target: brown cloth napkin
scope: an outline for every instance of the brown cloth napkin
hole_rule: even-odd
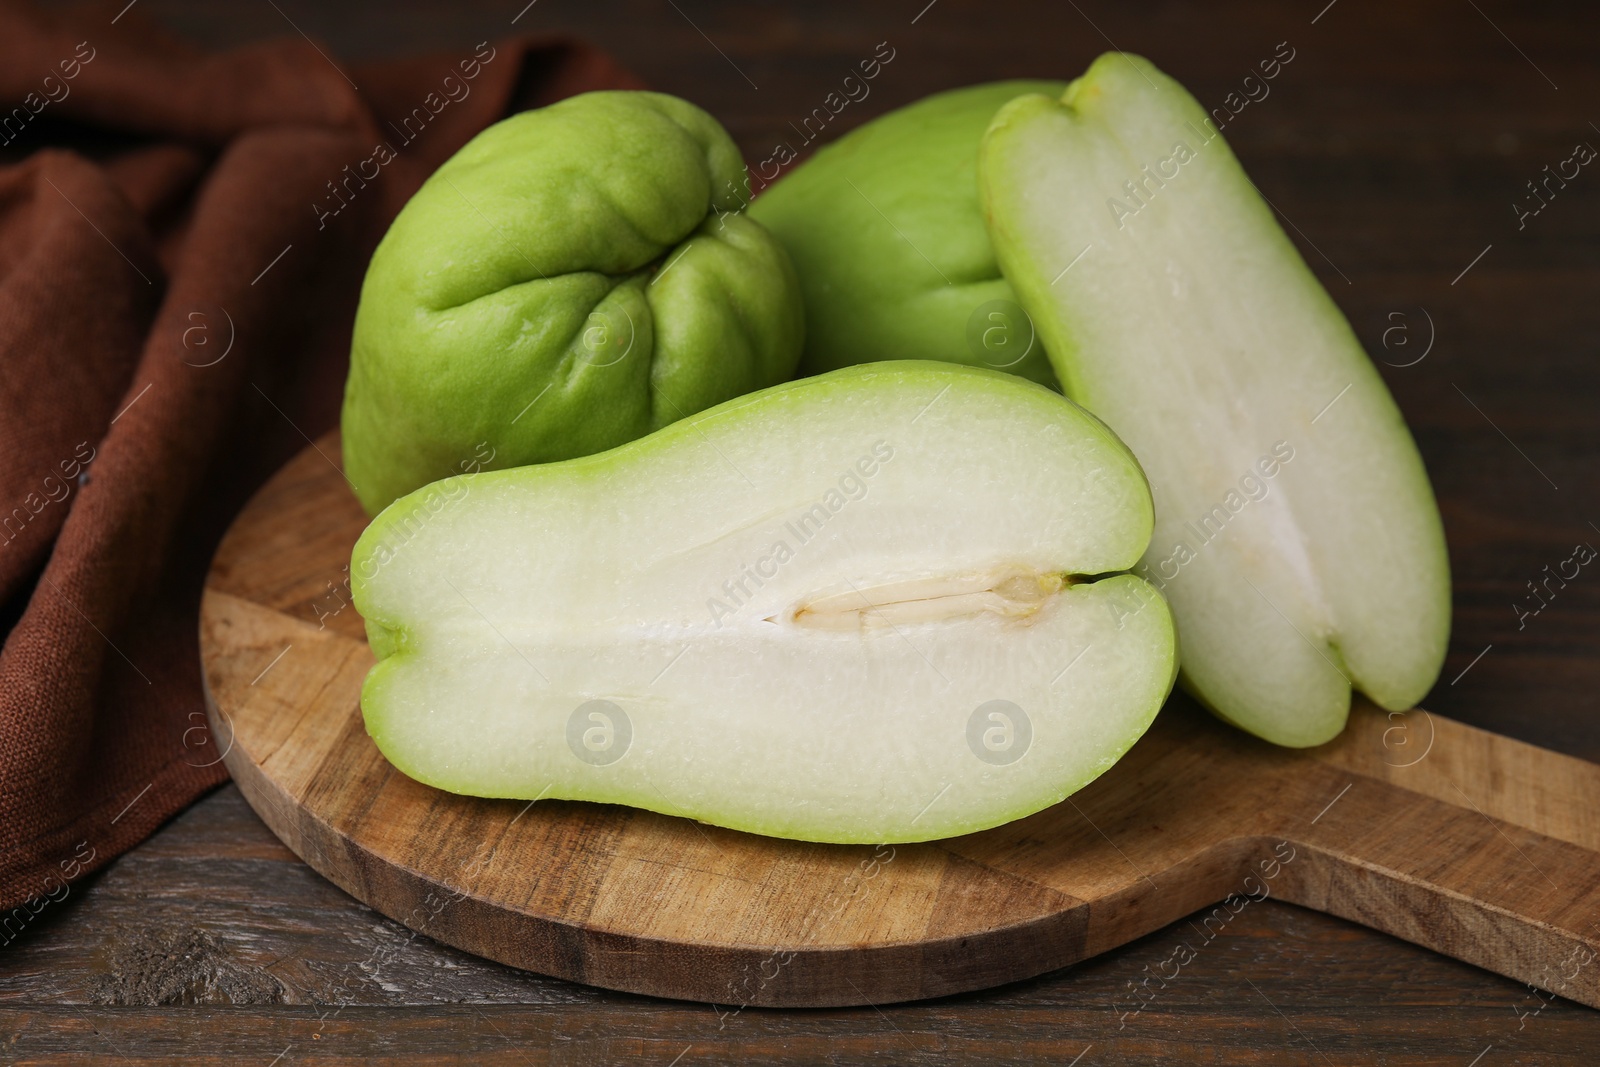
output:
[[[0,0],[0,160],[0,315],[0,622],[8,632],[0,656],[0,945],[83,876],[121,854],[227,774],[205,725],[197,636],[199,592],[215,543],[251,492],[290,455],[336,422],[356,297],[369,255],[395,213],[425,177],[477,131],[513,111],[588,90],[639,85],[605,55],[570,41],[516,37],[421,59],[349,67],[298,35],[206,56],[166,36],[119,3],[46,15],[14,0]]]

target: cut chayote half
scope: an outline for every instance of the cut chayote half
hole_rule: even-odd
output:
[[[804,343],[800,290],[785,251],[761,226],[738,213],[746,173],[737,147],[718,123],[698,107],[664,94],[620,91],[590,93],[510,118],[482,132],[437,171],[399,214],[372,259],[362,290],[342,419],[345,471],[369,514],[426,483],[467,471],[565,459],[609,449],[717,403],[788,379]]]
[[[402,773],[436,788],[485,797],[616,802],[756,833],[813,841],[874,843],[930,840],[980,830],[1053,805],[1108,770],[1148,727],[1175,680],[1177,649],[1168,605],[1145,580],[1122,572],[1141,558],[1155,520],[1149,490],[1134,456],[1105,426],[1059,394],[1011,376],[927,360],[852,367],[743,396],[599,456],[446,479],[400,499],[366,529],[351,555],[352,590],[377,661],[362,687],[363,720],[375,744]]]
[[[1223,718],[1273,743],[1301,748],[1326,743],[1342,732],[1355,688],[1391,712],[1410,708],[1433,688],[1448,651],[1451,614],[1449,552],[1426,470],[1400,411],[1343,314],[1305,262],[1201,105],[1179,83],[1139,56],[1108,52],[1062,93],[1021,95],[999,111],[983,138],[978,169],[983,209],[1002,268],[1037,327],[1067,394],[1101,417],[1127,442],[1148,475],[1155,503],[1154,538],[1137,572],[1162,589],[1178,623],[1185,686]]]

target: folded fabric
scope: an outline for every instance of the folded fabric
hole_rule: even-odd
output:
[[[503,39],[427,58],[349,67],[299,35],[206,56],[172,39],[119,3],[48,14],[11,0],[0,0],[0,251],[0,616],[7,634],[0,655],[0,945],[76,879],[106,864],[227,775],[205,721],[197,636],[199,592],[215,544],[251,492],[295,451],[336,423],[354,310],[364,266],[390,220],[425,177],[477,131],[511,112],[593,89],[639,86],[607,56],[571,40]]]

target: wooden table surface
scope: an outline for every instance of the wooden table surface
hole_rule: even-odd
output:
[[[723,120],[752,161],[767,158],[858,62],[887,41],[895,57],[830,126],[828,136],[938,89],[1008,76],[1072,77],[1110,43],[1146,55],[1215,107],[1285,41],[1295,57],[1224,133],[1381,366],[1418,439],[1442,504],[1456,582],[1455,630],[1445,674],[1425,705],[1435,712],[1589,759],[1600,759],[1600,576],[1582,572],[1535,614],[1527,586],[1585,542],[1599,545],[1600,427],[1600,174],[1583,171],[1535,201],[1527,186],[1600,137],[1600,10],[1582,4],[1514,5],[1507,0],[1310,0],[1296,4],[977,0],[809,3],[500,1],[315,4],[305,0],[142,0],[142,9],[208,47],[303,31],[348,58],[471,45],[518,30],[576,32],[609,49],[657,88],[693,99]],[[1112,1007],[1183,939],[1184,923],[1079,966],[996,991],[913,1005],[724,1015],[710,1007],[608,993],[513,971],[440,946],[372,912],[314,874],[273,838],[230,785],[197,804],[0,950],[0,1062],[594,1064],[1050,1062],[1064,1064],[1592,1064],[1600,1061],[1600,1014],[1339,920],[1268,900],[1247,908],[1134,1019]]]

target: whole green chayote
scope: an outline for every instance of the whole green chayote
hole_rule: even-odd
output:
[[[1004,81],[939,93],[869,122],[822,149],[758,196],[748,212],[781,240],[792,257],[805,296],[807,328],[801,371],[811,374],[868,361],[923,358],[1002,369],[1049,385],[1055,382],[1046,353],[1001,272],[984,223],[978,197],[977,158],[982,135],[1000,106],[1028,92],[1060,97],[1066,82]]]
[[[342,418],[344,469],[365,509],[374,515],[396,498],[432,481],[467,471],[573,458],[621,445],[693,412],[791,377],[803,346],[804,318],[798,281],[784,249],[766,230],[737,211],[747,178],[738,149],[714,118],[685,101],[656,92],[592,92],[507,119],[483,131],[431,176],[397,217],[373,256],[360,296]]]

